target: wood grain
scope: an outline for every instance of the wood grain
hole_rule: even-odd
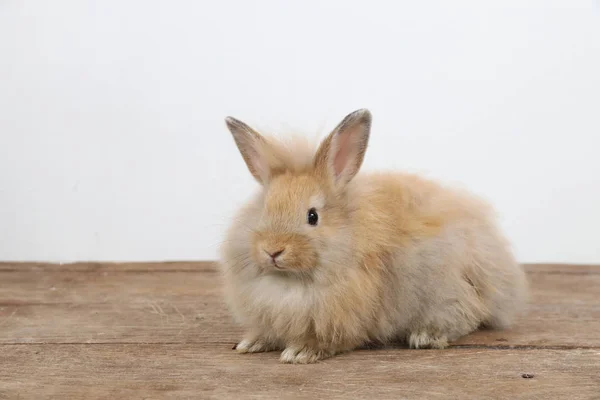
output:
[[[1,347],[3,362],[0,366],[0,398],[36,398],[76,399],[125,398],[279,399],[295,398],[308,399],[359,399],[363,398],[400,399],[585,399],[598,399],[600,384],[599,350],[483,350],[479,349],[359,351],[307,366],[277,364],[277,353],[236,355],[227,346],[182,344],[166,345],[115,344],[95,345],[73,345],[10,345]],[[522,378],[523,374],[534,375],[531,379]]]
[[[55,265],[32,263],[0,263],[0,399],[27,398],[216,398],[399,398],[596,399],[600,398],[600,266],[532,265],[526,267],[533,292],[527,312],[513,329],[505,331],[481,331],[463,338],[450,349],[442,351],[410,350],[401,347],[358,351],[309,366],[279,365],[277,353],[238,355],[231,351],[231,345],[239,339],[241,331],[232,321],[222,301],[219,276],[212,263],[134,263],[120,264],[86,263]],[[522,378],[523,373],[535,375],[530,379]]]

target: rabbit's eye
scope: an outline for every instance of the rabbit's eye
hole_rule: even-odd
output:
[[[307,215],[307,220],[310,225],[317,225],[318,219],[318,215],[315,208],[310,208]]]

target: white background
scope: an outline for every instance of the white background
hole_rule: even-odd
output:
[[[230,114],[260,128],[283,132],[295,129],[321,138],[349,111],[367,106],[375,117],[365,169],[400,168],[424,173],[470,189],[492,201],[501,215],[501,221],[522,262],[600,263],[600,3],[587,1],[301,1],[16,1],[0,1],[0,260],[72,261],[77,260],[171,260],[214,259],[229,216],[256,188],[222,120]]]

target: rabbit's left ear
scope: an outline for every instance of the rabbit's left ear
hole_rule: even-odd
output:
[[[329,177],[334,186],[345,185],[357,174],[363,162],[368,143],[372,118],[371,113],[366,109],[361,109],[351,113],[345,117],[325,140],[321,144],[316,154],[314,162],[317,170]]]
[[[227,117],[225,120],[227,126],[232,135],[237,146],[246,164],[248,169],[252,175],[259,183],[264,184],[269,177],[269,164],[268,160],[269,156],[269,147],[265,139],[257,132],[244,123],[232,117]]]

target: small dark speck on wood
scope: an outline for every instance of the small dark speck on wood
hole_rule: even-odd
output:
[[[533,378],[535,376],[532,374],[522,374],[522,376],[521,374],[522,378],[529,379]]]

